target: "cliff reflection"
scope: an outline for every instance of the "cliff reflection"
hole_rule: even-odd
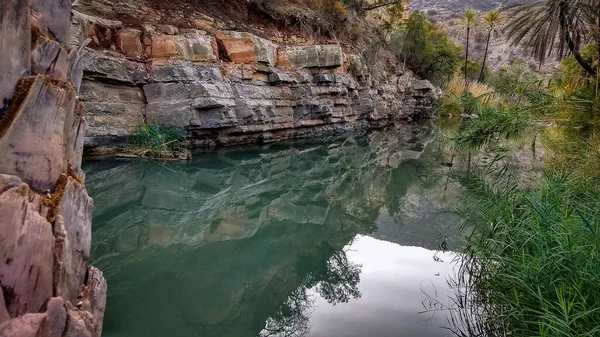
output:
[[[416,162],[433,139],[432,125],[402,126],[400,130],[374,133],[364,138],[350,138],[327,143],[304,143],[197,155],[193,163],[103,162],[90,163],[86,166],[88,190],[96,202],[93,252],[94,263],[104,271],[110,288],[103,336],[254,336],[259,335],[298,336],[306,333],[311,307],[311,289],[330,303],[345,303],[359,296],[360,266],[348,261],[344,248],[358,234],[368,234],[374,232],[383,213],[394,215],[401,212],[402,200],[408,190],[418,182],[417,174],[426,174],[427,166]]]

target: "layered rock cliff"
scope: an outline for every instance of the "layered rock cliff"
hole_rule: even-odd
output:
[[[136,128],[145,123],[175,125],[184,130],[190,147],[205,147],[268,142],[368,130],[418,116],[430,116],[438,92],[428,81],[416,79],[410,71],[399,72],[379,81],[372,79],[359,57],[344,53],[340,45],[282,45],[249,33],[213,28],[208,31],[149,23],[131,24],[126,29],[123,23],[74,12],[70,41],[72,48],[90,40],[80,63],[84,70],[80,98],[87,112],[89,126],[85,144],[91,150],[124,143]]]
[[[70,0],[3,0],[0,4],[0,154],[0,337],[101,336],[107,284],[100,271],[89,266],[93,201],[86,192],[81,164],[86,123],[84,109],[77,97],[82,71],[78,66],[79,56],[78,50],[66,46],[69,34],[71,5]]]

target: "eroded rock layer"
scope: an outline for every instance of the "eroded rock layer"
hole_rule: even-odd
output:
[[[184,130],[190,147],[205,147],[279,141],[285,139],[321,136],[385,126],[398,120],[410,119],[416,116],[430,116],[438,92],[428,81],[417,79],[409,70],[390,75],[380,82],[372,80],[358,56],[345,54],[339,45],[283,46],[250,33],[215,29],[208,31],[147,23],[134,27],[124,27],[122,23],[74,12],[70,41],[73,47],[88,41],[81,63],[84,73],[80,98],[87,112],[89,126],[85,144],[89,150],[122,144],[143,123],[176,125]]]
[[[77,96],[83,71],[78,65],[80,57],[77,49],[66,47],[70,26],[71,0],[5,0],[0,3],[0,143],[0,337],[67,337],[84,336],[95,337],[101,334],[106,292],[106,283],[100,271],[89,266],[93,201],[86,192],[81,164],[86,124],[83,107]]]

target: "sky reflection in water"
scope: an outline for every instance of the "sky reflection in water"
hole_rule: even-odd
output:
[[[437,327],[445,323],[445,315],[416,314],[424,309],[421,302],[436,291],[444,302],[451,257],[443,254],[436,255],[445,262],[434,262],[435,251],[446,236],[451,249],[456,246],[457,217],[448,212],[453,198],[451,192],[444,192],[431,177],[440,176],[441,160],[437,155],[432,125],[413,125],[397,130],[373,133],[367,137],[222,151],[197,155],[192,163],[158,163],[108,160],[86,163],[87,187],[95,202],[92,259],[108,280],[109,290],[103,337],[204,336],[234,337],[271,336],[448,336],[448,332]]]

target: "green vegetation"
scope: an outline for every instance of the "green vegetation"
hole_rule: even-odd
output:
[[[191,157],[189,152],[186,148],[183,143],[185,136],[183,130],[179,127],[161,124],[150,125],[146,124],[137,128],[131,139],[131,143],[127,151],[137,156],[142,157],[169,159],[188,159]]]
[[[465,291],[459,305],[464,311],[456,320],[469,321],[476,317],[475,321],[457,324],[458,335],[515,336],[600,336],[600,181],[597,176],[600,171],[600,84],[598,80],[600,15],[600,3],[586,0],[550,0],[545,2],[509,7],[507,30],[512,41],[529,45],[540,62],[555,53],[562,59],[557,71],[544,74],[531,69],[523,62],[518,61],[474,82],[467,82],[466,78],[458,74],[447,84],[440,107],[440,114],[452,115],[466,114],[472,117],[460,131],[447,137],[447,154],[453,167],[448,176],[461,184],[464,197],[458,210],[464,217],[463,231],[466,242],[459,286]],[[491,17],[487,19],[490,31],[494,26]],[[527,139],[521,144],[514,144],[517,138]],[[549,128],[541,125],[556,125]]]
[[[443,83],[448,81],[456,71],[460,61],[459,56],[462,50],[451,41],[442,26],[428,22],[423,13],[419,11],[411,13],[411,17],[406,27],[402,30],[397,31],[393,36],[391,45],[397,54],[400,61],[406,62],[407,67],[423,78],[429,79],[436,83]]]

